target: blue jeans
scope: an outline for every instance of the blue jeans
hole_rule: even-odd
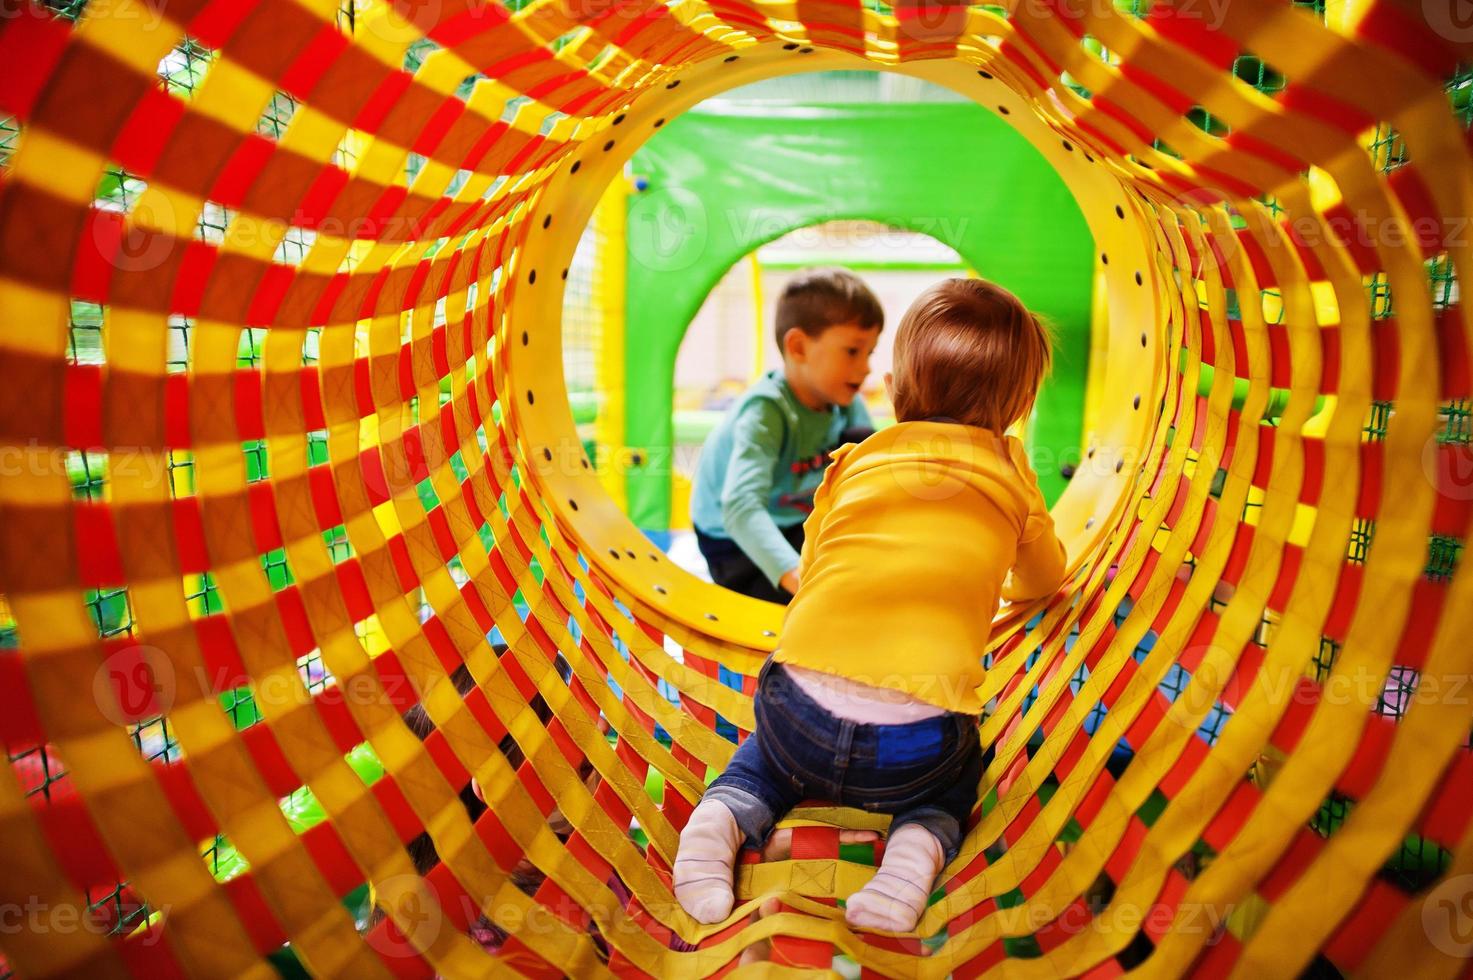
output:
[[[909,822],[922,824],[938,838],[949,861],[957,854],[990,752],[981,750],[977,716],[953,713],[906,724],[870,725],[834,716],[809,697],[780,665],[770,658],[761,670],[754,705],[757,727],[738,749],[727,768],[708,788],[704,798],[718,799],[732,811],[749,844],[761,847],[776,821],[803,799],[825,800],[872,812],[894,814],[890,834]]]

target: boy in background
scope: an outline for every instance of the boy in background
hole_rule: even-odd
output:
[[[845,269],[822,268],[802,271],[787,283],[777,305],[775,332],[784,367],[768,372],[739,398],[704,443],[692,491],[691,514],[698,542],[716,584],[761,599],[786,604],[798,587],[799,552],[803,542],[803,526],[832,451],[846,442],[858,442],[874,431],[872,420],[858,395],[883,326],[883,311],[877,299],[861,279]]]

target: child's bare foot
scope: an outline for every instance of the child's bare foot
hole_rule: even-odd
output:
[[[851,927],[903,932],[913,931],[926,906],[936,877],[942,866],[944,854],[940,841],[928,830],[919,824],[906,824],[889,839],[879,870],[867,885],[848,899],[846,905],[846,921]]]
[[[731,810],[719,801],[707,799],[698,803],[681,835],[673,870],[674,893],[687,912],[700,923],[716,923],[730,915],[733,904],[733,866],[742,835]]]

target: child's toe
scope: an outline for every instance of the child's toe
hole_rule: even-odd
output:
[[[875,929],[896,932],[907,932],[914,929],[920,914],[911,906],[867,887],[854,894],[846,903],[846,921],[852,928]]]
[[[692,886],[688,888],[678,890],[678,896],[682,906],[694,919],[704,924],[720,922],[729,916],[734,903],[734,897],[730,887],[723,887],[718,883],[703,883],[705,887]]]

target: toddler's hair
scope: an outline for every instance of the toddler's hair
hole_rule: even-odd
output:
[[[864,328],[883,329],[884,312],[879,301],[863,280],[849,270],[833,267],[803,269],[786,283],[776,307],[775,332],[779,350],[784,350],[784,338],[791,329],[799,329],[815,339],[831,326],[853,322]]]
[[[1051,363],[1051,339],[1048,327],[1007,290],[986,280],[954,278],[941,281],[923,292],[902,317],[895,339],[892,374],[897,422],[942,418],[1001,432],[1030,413],[1039,387]]]

